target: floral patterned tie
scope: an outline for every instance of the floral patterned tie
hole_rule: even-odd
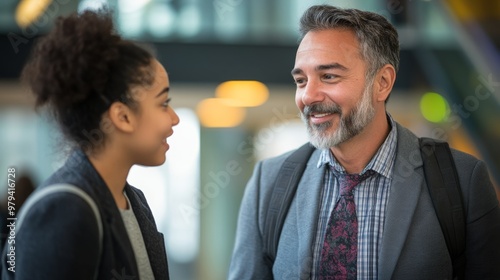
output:
[[[361,175],[355,174],[339,174],[332,168],[333,171],[338,178],[340,186],[340,197],[339,201],[331,213],[326,231],[321,254],[321,259],[319,271],[319,279],[356,279],[357,275],[357,246],[358,224],[353,192],[354,187],[367,178],[375,173],[372,169]]]

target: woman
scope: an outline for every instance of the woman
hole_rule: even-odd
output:
[[[165,154],[169,147],[166,140],[173,132],[172,127],[178,124],[179,118],[169,104],[169,78],[164,68],[151,54],[114,33],[111,16],[107,11],[95,12],[87,11],[81,14],[58,19],[52,31],[37,44],[31,59],[22,73],[36,96],[37,107],[47,105],[49,111],[74,149],[65,164],[38,188],[37,192],[56,184],[70,184],[84,191],[94,202],[102,219],[102,236],[99,232],[96,216],[89,205],[79,196],[65,192],[58,192],[45,196],[34,204],[25,214],[22,226],[16,234],[15,245],[15,272],[6,269],[5,258],[2,264],[4,279],[168,279],[168,269],[163,237],[157,230],[153,216],[142,192],[128,184],[126,180],[130,168],[135,164],[150,166],[161,165],[165,160]]]

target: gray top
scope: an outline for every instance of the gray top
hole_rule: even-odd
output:
[[[124,191],[124,194],[127,200],[128,209],[119,209],[132,246],[135,256],[139,273],[140,278],[145,280],[154,279],[154,277],[149,258],[146,249],[143,237],[138,223],[135,215],[133,211],[128,197]]]

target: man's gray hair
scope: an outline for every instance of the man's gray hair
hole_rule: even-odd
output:
[[[355,33],[360,44],[360,56],[368,62],[368,69],[366,74],[368,79],[372,79],[378,70],[385,65],[389,64],[393,66],[397,73],[399,66],[399,50],[398,34],[394,26],[390,23],[382,16],[378,14],[354,9],[344,9],[326,5],[316,5],[307,9],[300,20],[300,27],[301,39],[309,32],[332,29],[346,29],[351,30]]]

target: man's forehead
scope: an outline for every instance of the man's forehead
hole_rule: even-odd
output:
[[[312,31],[306,34],[298,47],[296,55],[296,63],[303,64],[304,62],[308,64],[313,63],[317,63],[324,64],[326,59],[328,63],[340,63],[347,66],[353,63],[358,63],[362,58],[357,38],[353,31],[342,29],[330,29],[332,30]]]
[[[356,50],[359,48],[359,44],[357,38],[353,32],[349,30],[339,29],[328,29],[330,30],[311,31],[306,34],[300,43],[297,52],[306,51],[310,51],[315,50],[322,51],[341,50],[345,51]]]
[[[334,64],[339,64],[343,65],[347,67],[350,65],[359,63],[363,60],[358,49],[348,45],[344,45],[336,48],[328,48],[314,47],[307,49],[299,49],[296,54],[296,65],[311,65]]]

